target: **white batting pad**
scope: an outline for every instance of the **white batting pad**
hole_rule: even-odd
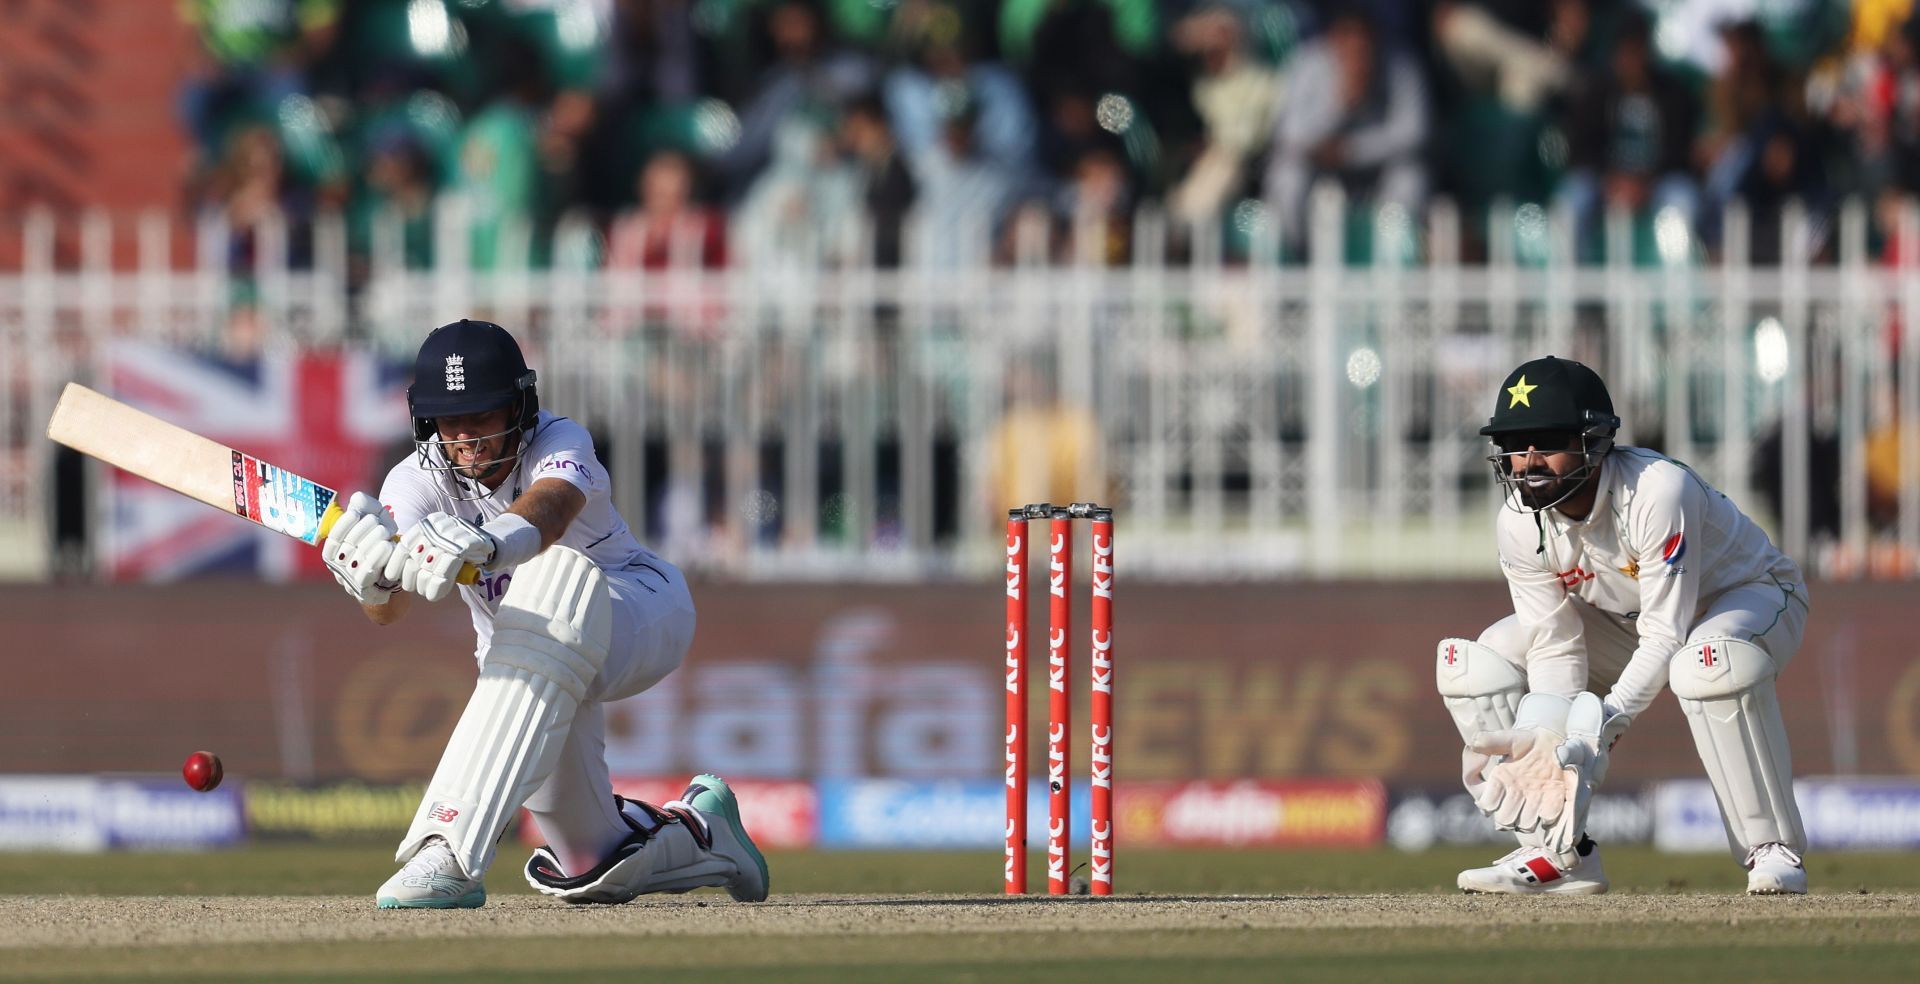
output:
[[[1513,728],[1521,699],[1528,689],[1525,672],[1491,648],[1478,642],[1454,637],[1439,641],[1436,658],[1436,684],[1464,742],[1470,745],[1475,736],[1483,732],[1501,731]]]
[[[1735,639],[1710,639],[1693,642],[1670,657],[1670,686],[1685,712],[1702,761],[1715,792],[1736,857],[1744,858],[1752,848],[1775,841],[1799,853],[1806,849],[1805,833],[1793,794],[1789,745],[1775,691],[1776,666],[1770,654],[1754,643]]]
[[[612,618],[611,601],[604,575],[583,553],[555,545],[515,570],[495,621],[494,635],[474,692],[455,729],[411,827],[395,856],[404,862],[433,834],[446,838],[464,872],[477,879],[492,862],[499,836],[515,812],[550,775],[581,700],[609,654]]]

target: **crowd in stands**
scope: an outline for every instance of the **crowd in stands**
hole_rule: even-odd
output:
[[[1830,250],[1835,211],[1849,197],[1869,204],[1878,255],[1909,253],[1893,217],[1920,186],[1920,25],[1906,0],[750,0],[182,0],[206,57],[179,100],[198,160],[190,206],[224,210],[239,228],[274,207],[297,221],[329,209],[345,215],[354,254],[369,251],[378,215],[396,216],[407,262],[430,262],[436,199],[457,191],[472,224],[469,261],[488,269],[509,249],[540,250],[563,215],[586,216],[601,233],[603,262],[632,269],[813,256],[849,214],[871,221],[870,255],[889,266],[915,248],[936,264],[946,236],[916,247],[902,238],[906,217],[937,230],[975,229],[1003,249],[1015,216],[1040,216],[1056,253],[1091,223],[1102,261],[1127,260],[1134,208],[1154,201],[1181,227],[1220,228],[1229,255],[1246,256],[1253,235],[1277,229],[1284,257],[1302,256],[1311,187],[1336,181],[1362,209],[1393,205],[1413,217],[1442,196],[1481,218],[1497,203],[1564,209],[1575,221],[1574,248],[1589,262],[1626,249],[1638,263],[1717,254],[1728,202],[1744,201],[1752,222],[1742,248],[1763,264],[1791,249]],[[1484,253],[1515,224],[1468,218],[1464,254]],[[1779,217],[1792,201],[1808,209],[1807,243],[1783,242]],[[1604,219],[1610,209],[1632,216],[1624,237]],[[1361,238],[1382,224],[1349,220]]]

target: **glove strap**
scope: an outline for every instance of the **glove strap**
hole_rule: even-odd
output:
[[[495,542],[495,552],[482,566],[487,570],[492,571],[518,566],[530,560],[541,551],[542,538],[538,529],[526,519],[513,513],[505,513],[479,528]]]

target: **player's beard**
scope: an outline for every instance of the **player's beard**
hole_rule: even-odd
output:
[[[1524,478],[1516,478],[1515,487],[1522,502],[1527,508],[1538,511],[1556,503],[1568,492],[1570,479],[1555,474],[1549,471],[1542,470],[1529,473],[1527,477],[1538,480],[1538,484],[1531,484]]]

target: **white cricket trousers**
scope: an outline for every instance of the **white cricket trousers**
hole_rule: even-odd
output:
[[[605,571],[613,604],[612,644],[606,664],[593,681],[578,710],[553,772],[524,805],[570,875],[589,869],[631,832],[616,808],[605,751],[605,702],[623,699],[648,690],[680,666],[695,633],[696,613],[684,576],[675,566],[654,558],[645,568],[628,571]]]
[[[1547,666],[1528,665],[1525,661],[1529,640],[1516,615],[1509,615],[1487,628],[1478,640],[1527,673],[1530,690],[1571,697],[1586,689],[1604,697],[1619,677],[1638,646],[1639,637],[1631,620],[1601,610],[1576,597],[1567,599],[1581,617],[1588,660],[1584,669],[1574,660]],[[1806,586],[1766,580],[1737,585],[1710,599],[1680,648],[1712,637],[1753,641],[1773,657],[1778,670],[1783,670],[1801,646],[1809,602]]]

